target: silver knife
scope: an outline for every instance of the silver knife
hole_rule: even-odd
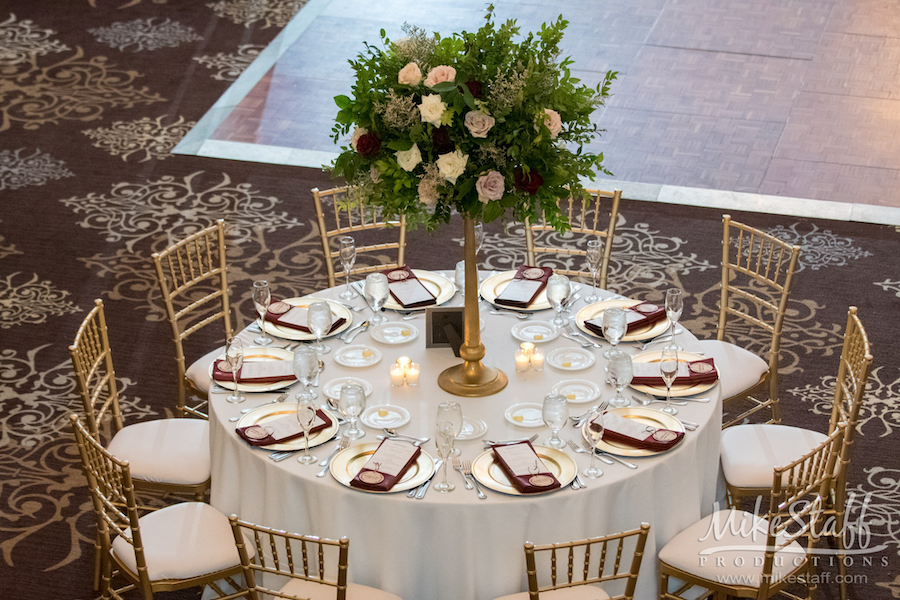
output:
[[[357,327],[346,333],[343,339],[345,343],[351,343],[355,337],[359,334],[364,332],[368,329],[369,325],[369,321],[367,320],[361,324]]]
[[[430,478],[425,482],[420,487],[419,491],[415,494],[415,499],[423,499],[428,489],[430,484],[434,478],[437,474],[443,464],[443,460],[438,460],[435,465],[435,471],[431,478]]]
[[[588,487],[587,486],[584,481],[581,477],[580,474],[576,473],[575,477],[575,481],[577,481],[579,485],[580,489],[585,489]]]
[[[530,438],[524,439],[520,439],[504,441],[497,441],[485,439],[481,440],[485,443],[485,449],[490,449],[491,446],[498,445],[512,445],[520,443],[526,441],[533,443],[537,438],[539,434],[533,434]]]

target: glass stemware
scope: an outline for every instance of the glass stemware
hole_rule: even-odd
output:
[[[561,428],[564,427],[568,419],[569,413],[567,399],[562,395],[551,393],[544,398],[542,410],[542,417],[544,422],[551,430],[551,436],[545,443],[549,446],[559,449],[563,448],[567,445],[558,435]]]
[[[300,383],[304,386],[302,391],[297,394],[298,401],[303,400],[312,400],[317,398],[317,394],[309,388],[314,382],[318,375],[319,371],[319,364],[318,355],[313,347],[305,344],[302,344],[294,350],[292,364],[294,373]]]
[[[474,236],[476,248],[476,256],[479,254],[483,246],[485,239],[485,235],[484,226],[483,222],[476,222],[474,225]]]
[[[252,299],[256,310],[260,317],[260,321],[261,335],[257,337],[253,340],[254,344],[261,346],[265,346],[270,344],[274,341],[266,334],[266,321],[265,317],[271,302],[271,293],[269,285],[266,280],[258,280],[253,282]]]
[[[666,406],[660,410],[666,413],[673,415],[677,414],[677,409],[670,405],[671,395],[671,387],[677,376],[678,364],[679,366],[677,347],[667,346],[662,351],[661,358],[659,365],[660,373],[666,386]]]
[[[345,417],[350,419],[350,427],[345,431],[344,435],[351,440],[355,440],[365,436],[366,432],[358,428],[357,424],[357,420],[365,407],[366,401],[364,388],[360,385],[353,382],[344,384],[341,388],[339,402],[339,408],[341,412]]]
[[[570,283],[568,278],[563,275],[554,274],[549,278],[546,290],[547,299],[556,312],[556,315],[552,322],[558,327],[562,327],[568,324],[568,319],[562,316],[562,311],[564,307],[564,301],[569,296],[570,290]]]
[[[451,422],[441,421],[437,423],[435,439],[438,454],[443,461],[443,480],[434,485],[434,489],[441,493],[446,493],[454,490],[456,486],[448,481],[448,470],[449,460],[452,453],[454,436],[454,427]]]
[[[633,375],[633,368],[632,357],[628,354],[618,350],[609,360],[607,368],[616,391],[615,397],[609,401],[610,406],[617,407],[625,407],[631,405],[631,401],[623,397],[623,389],[631,382]]]
[[[595,466],[596,456],[594,450],[602,438],[603,434],[603,412],[599,410],[593,410],[588,417],[589,424],[585,429],[591,445],[591,458],[589,467],[583,470],[583,474],[590,479],[595,479],[603,475],[602,471]]]
[[[238,374],[243,364],[244,355],[242,341],[236,337],[231,337],[226,340],[224,365],[227,370],[232,373],[234,386],[233,392],[225,399],[230,403],[241,403],[247,398],[239,391],[238,384]]]
[[[452,424],[453,444],[451,451],[451,456],[459,456],[461,452],[455,445],[455,438],[462,432],[463,424],[463,417],[460,403],[449,401],[438,404],[437,418],[436,423],[448,423]]]
[[[603,246],[599,240],[589,240],[587,246],[586,257],[586,262],[592,278],[592,294],[584,300],[588,303],[594,303],[598,301],[596,278],[602,264],[603,252]]]
[[[674,346],[678,349],[681,349],[674,340],[677,323],[681,316],[683,311],[683,294],[681,289],[677,288],[669,288],[666,293],[665,303],[666,315],[670,321],[670,330],[671,340],[669,345]]]
[[[346,300],[352,300],[356,295],[350,288],[350,272],[354,265],[357,255],[355,241],[352,236],[343,236],[339,238],[340,248],[340,260],[345,272],[346,282],[346,289],[338,295],[343,299]]]
[[[625,310],[618,307],[612,307],[605,310],[602,317],[601,325],[604,338],[612,345],[612,348],[603,353],[604,358],[610,359],[614,353],[618,352],[617,345],[621,340],[627,330],[627,320]]]
[[[319,355],[326,354],[331,351],[330,346],[322,343],[322,339],[325,334],[329,332],[332,326],[333,318],[331,309],[327,302],[318,301],[310,304],[308,308],[307,319],[307,325],[310,331],[316,336],[317,342],[314,348]]]
[[[382,273],[374,273],[368,275],[365,280],[364,291],[365,298],[375,315],[369,320],[375,325],[386,322],[388,319],[383,315],[381,310],[388,298],[389,294],[389,289],[387,277]]]
[[[310,432],[316,419],[316,408],[311,399],[298,399],[296,417],[300,426],[304,433],[304,451],[300,457],[298,457],[298,462],[308,465],[314,463],[317,459],[317,457],[309,453],[309,438]]]

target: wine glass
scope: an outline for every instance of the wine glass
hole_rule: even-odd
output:
[[[437,418],[436,422],[441,423],[443,422],[452,424],[453,443],[453,447],[451,451],[451,456],[459,456],[461,452],[455,445],[455,438],[461,433],[463,426],[463,417],[460,403],[449,401],[438,404]]]
[[[618,307],[612,307],[605,310],[602,317],[601,325],[604,338],[612,344],[612,348],[603,353],[604,358],[610,359],[615,352],[618,352],[617,345],[621,340],[627,330],[627,323],[625,310]]]
[[[569,414],[567,399],[562,395],[551,393],[544,398],[542,410],[542,415],[544,423],[551,429],[551,436],[545,443],[549,446],[559,449],[566,447],[566,443],[559,438],[559,430],[566,424]]]
[[[453,447],[453,442],[455,438],[453,423],[446,421],[441,421],[437,423],[435,441],[438,453],[443,462],[443,480],[433,486],[435,490],[442,493],[446,493],[454,490],[456,486],[448,481],[448,466]]]
[[[350,236],[343,236],[339,238],[340,248],[340,260],[345,272],[346,280],[346,289],[339,295],[343,300],[352,300],[356,295],[350,288],[350,272],[354,265],[356,260],[357,254],[354,237]]]
[[[677,288],[669,288],[666,292],[665,305],[666,311],[666,315],[670,321],[670,327],[671,341],[669,345],[675,346],[676,348],[680,349],[674,340],[675,331],[677,323],[681,316],[683,311],[683,294],[681,289]]]
[[[485,235],[484,226],[483,222],[474,222],[474,237],[476,249],[476,256],[479,254],[483,246],[485,239]]]
[[[313,347],[305,344],[301,344],[294,350],[292,363],[294,374],[304,387],[302,391],[297,394],[298,401],[307,399],[311,400],[316,398],[317,394],[310,389],[318,374],[319,370],[319,364],[318,355]]]
[[[569,296],[570,290],[570,282],[566,276],[555,274],[549,278],[546,290],[547,298],[549,302],[556,312],[556,315],[552,322],[558,327],[562,327],[568,324],[568,319],[562,316],[562,311],[564,307],[564,301]]]
[[[344,434],[348,439],[355,440],[364,437],[367,433],[357,427],[357,419],[365,407],[366,399],[364,388],[359,384],[352,382],[344,384],[341,388],[339,402],[339,408],[341,412],[345,417],[350,419],[350,427]]]
[[[456,263],[454,277],[457,290],[461,293],[465,294],[465,261],[463,260]]]
[[[224,370],[232,373],[234,386],[233,392],[225,399],[230,403],[241,403],[247,398],[239,391],[238,384],[238,374],[243,364],[244,355],[242,341],[236,337],[231,337],[226,340],[225,351]]]
[[[387,321],[381,310],[388,298],[389,294],[389,289],[387,277],[382,273],[372,273],[365,278],[364,293],[366,299],[374,313],[373,318],[369,320],[376,325]]]
[[[266,321],[265,316],[271,302],[271,292],[267,280],[258,280],[253,282],[252,299],[256,310],[260,317],[261,336],[256,337],[253,341],[255,345],[265,346],[270,344],[274,341],[266,335]]]
[[[628,354],[618,350],[609,360],[608,365],[608,371],[616,390],[616,394],[614,398],[609,401],[610,406],[617,407],[625,407],[631,405],[631,401],[623,397],[622,393],[625,387],[631,382],[633,375],[633,370],[632,357]]]
[[[588,418],[588,425],[585,430],[591,444],[591,458],[589,467],[584,470],[583,474],[590,479],[595,479],[603,475],[602,471],[595,466],[596,454],[594,450],[603,437],[603,412],[598,409],[594,409],[590,414]]]
[[[677,409],[670,405],[671,395],[671,387],[676,378],[679,363],[677,347],[667,346],[662,351],[661,358],[659,365],[660,373],[666,386],[666,406],[660,410],[666,413],[673,415],[677,414]]]
[[[586,258],[586,262],[592,278],[592,294],[584,300],[588,303],[596,303],[599,299],[597,293],[596,278],[602,263],[603,253],[603,248],[600,240],[590,240],[587,245]]]
[[[303,454],[298,458],[298,462],[308,465],[314,463],[318,457],[309,454],[309,438],[310,432],[316,419],[316,408],[311,399],[298,399],[296,416],[299,424],[304,433],[304,439],[305,441]]]
[[[310,331],[316,336],[317,342],[314,348],[319,355],[328,354],[331,350],[330,346],[322,343],[322,339],[325,334],[329,332],[332,326],[332,314],[331,309],[328,303],[323,301],[318,301],[310,304],[308,308],[307,319],[307,325]]]

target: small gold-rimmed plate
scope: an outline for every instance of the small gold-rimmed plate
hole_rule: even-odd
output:
[[[535,312],[551,308],[551,307],[546,295],[546,287],[542,290],[535,300],[526,308],[512,307],[496,303],[496,299],[509,284],[516,274],[517,270],[512,270],[498,273],[489,277],[482,282],[480,289],[481,296],[490,303],[501,308],[514,310],[522,312]]]
[[[518,427],[527,428],[535,428],[544,427],[542,412],[542,405],[537,403],[518,403],[507,408],[504,414],[504,418],[511,424]]]
[[[488,427],[486,423],[483,420],[467,416],[463,416],[463,426],[460,434],[456,437],[457,441],[466,441],[475,439],[479,439],[486,434]]]
[[[601,391],[598,385],[593,381],[581,379],[563,380],[554,385],[551,392],[557,394],[565,396],[569,404],[579,404],[588,403],[593,401],[599,399]]]
[[[625,407],[608,410],[605,414],[611,414],[626,418],[633,419],[652,427],[680,432],[685,432],[684,425],[675,417],[657,410],[643,407]],[[630,457],[639,457],[652,456],[666,452],[677,446],[677,444],[668,450],[662,451],[635,448],[627,445],[602,439],[596,444],[596,448],[617,456]],[[591,439],[587,434],[588,420],[582,426],[582,434],[585,440]]]
[[[244,362],[286,361],[290,364],[293,357],[293,353],[282,348],[250,346],[244,349]],[[237,383],[239,391],[250,393],[267,392],[282,389],[296,382],[296,378],[292,378],[281,381],[268,383]],[[212,379],[214,366],[217,362],[226,359],[224,353],[210,363],[209,372],[210,379],[217,385],[225,389],[234,390],[233,380],[221,381]]]
[[[325,338],[337,335],[349,328],[353,321],[352,312],[344,306],[336,302],[322,298],[306,297],[285,298],[282,301],[293,306],[307,307],[314,302],[321,301],[327,302],[331,309],[333,322],[343,317],[346,321],[339,327],[324,336]],[[270,322],[265,322],[265,328],[267,333],[271,333],[281,338],[285,339],[301,341],[308,341],[315,340],[316,336],[310,333],[288,327],[280,326]],[[257,325],[260,325],[261,319],[257,319]]]
[[[493,450],[487,450],[478,456],[472,463],[472,472],[477,481],[491,490],[506,494],[518,496],[530,496],[548,493],[556,490],[524,494],[518,491],[511,483],[501,467],[495,462]],[[569,455],[562,451],[547,446],[535,445],[533,447],[538,456],[546,467],[557,479],[563,488],[570,484],[577,474],[577,465]]]
[[[387,322],[378,325],[370,331],[370,335],[373,340],[380,343],[388,345],[395,345],[404,344],[415,340],[418,336],[418,329],[410,324],[402,322]]]
[[[552,323],[545,321],[528,320],[512,325],[511,335],[515,338],[521,341],[536,343],[548,342],[557,338],[560,332]]]
[[[553,349],[546,357],[546,362],[552,367],[558,370],[565,371],[578,371],[590,368],[595,362],[596,358],[590,351],[577,347],[566,347]]]
[[[322,390],[326,397],[336,400],[339,400],[342,387],[346,384],[351,383],[356,383],[363,387],[365,396],[368,398],[373,393],[373,385],[369,382],[360,378],[348,377],[339,377],[324,384]]]
[[[355,476],[363,467],[380,444],[376,442],[357,445],[349,447],[335,455],[330,464],[330,474],[339,482],[348,487]],[[429,479],[435,473],[435,464],[433,458],[422,449],[415,464],[413,464],[389,492],[381,492],[356,488],[360,491],[371,493],[390,493],[410,490],[420,485]]]
[[[603,312],[608,308],[618,307],[627,308],[642,303],[638,300],[628,299],[615,299],[598,302],[584,307],[576,314],[576,323],[580,330],[593,337],[603,339],[602,336],[598,336],[585,326],[585,321],[593,319],[602,319]],[[669,328],[670,322],[668,318],[664,318],[654,324],[636,329],[625,334],[621,341],[625,342],[649,340],[663,333]]]
[[[374,348],[364,345],[352,345],[339,348],[334,354],[334,360],[336,363],[346,367],[357,368],[369,367],[376,364],[381,361],[382,357],[381,352]]]
[[[673,385],[671,389],[671,397],[677,397],[692,396],[698,394],[704,393],[718,384],[718,380],[714,382],[689,385],[679,384]],[[638,354],[633,357],[633,362],[640,363],[658,363],[661,359],[661,350],[657,351],[650,351]],[[636,390],[654,396],[665,397],[666,393],[666,389],[664,385],[653,386],[643,385],[629,385]],[[686,351],[678,351],[679,362],[690,362],[698,360],[702,360],[706,357]]]
[[[296,415],[296,403],[284,402],[286,403],[268,403],[253,409],[241,417],[236,427],[241,428],[253,425],[260,425],[264,426],[266,422],[288,415]],[[334,415],[328,414],[332,422],[331,426],[310,435],[309,442],[309,448],[321,445],[331,440],[340,428]],[[305,445],[304,438],[300,437],[284,442],[260,447],[266,450],[275,451],[290,451],[303,449]]]
[[[437,273],[431,271],[416,269],[412,269],[412,271],[420,281],[425,288],[436,298],[436,304],[431,304],[413,308],[407,308],[398,303],[390,294],[384,305],[384,308],[397,311],[423,311],[429,307],[438,306],[445,303],[453,297],[456,291],[455,284],[445,277]]]
[[[367,408],[361,415],[360,420],[366,425],[374,429],[379,429],[387,427],[394,428],[401,427],[410,421],[410,414],[405,408],[395,405],[379,405]]]

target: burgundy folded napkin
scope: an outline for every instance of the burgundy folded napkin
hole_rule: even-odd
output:
[[[436,304],[436,298],[420,281],[408,266],[401,267],[382,271],[387,277],[391,296],[404,308],[414,308]]]
[[[544,464],[527,440],[516,444],[500,445],[492,445],[494,459],[507,476],[512,484],[519,492],[524,494],[544,492],[561,487],[560,483]]]
[[[647,327],[660,321],[666,317],[666,311],[664,306],[648,302],[643,302],[625,309],[627,326],[626,333]],[[603,337],[602,328],[602,317],[585,321],[585,327],[598,336]]]
[[[550,277],[554,273],[550,267],[537,267],[525,265],[519,267],[513,279],[501,293],[493,301],[498,304],[520,308],[527,308],[545,288]]]
[[[636,420],[605,412],[603,419],[603,440],[616,442],[640,449],[647,449],[655,451],[664,451],[678,444],[683,437],[685,433],[650,426]],[[589,426],[596,431],[599,427],[592,421]]]
[[[356,476],[351,480],[350,485],[353,487],[370,491],[386,492],[391,490],[394,485],[401,480],[403,476],[416,461],[422,450],[419,446],[395,440],[386,439],[381,442],[376,450]]]
[[[718,378],[717,370],[714,364],[713,358],[709,358],[690,362],[679,362],[677,374],[673,385],[692,385],[715,382]],[[664,380],[659,373],[659,362],[645,363],[634,362],[633,367],[633,377],[631,383],[635,385],[658,386],[665,386]]]
[[[307,306],[293,306],[287,303],[273,298],[265,316],[265,320],[277,325],[301,331],[307,333],[311,333],[307,325]],[[347,321],[342,317],[333,322],[329,334],[340,327]]]
[[[291,361],[285,360],[271,360],[256,362],[245,362],[238,371],[237,383],[250,383],[259,384],[285,382],[286,383],[296,381]],[[233,382],[233,376],[231,372],[221,369],[220,367],[227,367],[227,363],[223,360],[214,361],[213,376],[214,381]]]
[[[252,446],[265,446],[290,441],[304,435],[295,414],[289,414],[265,423],[236,428],[236,433]],[[316,412],[316,418],[310,431],[311,435],[332,425],[332,420],[323,410],[319,409]]]

